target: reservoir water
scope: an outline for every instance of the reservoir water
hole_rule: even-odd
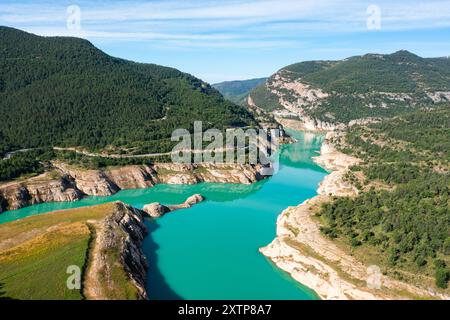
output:
[[[317,187],[326,174],[325,170],[314,164],[311,158],[319,152],[323,136],[294,131],[293,136],[298,139],[297,143],[282,146],[280,154],[280,171],[269,179],[250,185],[239,185],[206,183],[195,185],[158,185],[153,188],[138,190],[125,190],[109,197],[90,197],[74,203],[46,203],[0,214],[0,224],[37,214],[58,210],[86,206],[119,200],[139,208],[151,202],[159,202],[167,205],[181,203],[189,196],[196,193],[202,194],[207,200],[189,209],[181,210],[169,214],[157,220],[146,220],[150,233],[144,242],[143,248],[150,264],[147,289],[151,299],[317,299],[315,293],[293,280],[261,254],[257,249],[270,243],[275,236],[277,216],[289,206],[294,206],[315,195]]]

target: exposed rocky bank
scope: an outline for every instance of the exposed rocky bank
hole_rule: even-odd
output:
[[[86,196],[108,196],[125,189],[133,189],[148,188],[160,183],[171,184],[194,184],[204,182],[250,184],[265,178],[260,173],[260,166],[229,164],[184,164],[160,163],[149,166],[130,166],[109,168],[102,170],[86,170],[59,162],[54,162],[52,171],[43,174],[23,181],[0,184],[0,213],[7,210],[16,210],[31,205],[47,202],[70,202],[79,200]]]
[[[194,195],[189,197],[184,203],[177,205],[166,206],[159,203],[158,202],[145,205],[143,211],[147,213],[150,217],[157,218],[161,217],[167,213],[178,210],[182,209],[186,209],[191,207],[205,200],[203,196],[199,194]]]
[[[136,291],[136,298],[142,300],[149,299],[145,288],[148,264],[145,256],[141,248],[142,242],[147,234],[147,229],[144,223],[145,212],[124,204],[121,202],[116,202],[113,212],[100,221],[93,221],[89,222],[95,227],[95,232],[94,239],[89,256],[89,264],[86,272],[84,284],[84,296],[90,300],[102,300],[117,299],[117,292],[122,292],[126,289],[119,287],[122,285],[116,281],[117,276],[116,274],[117,262],[123,268],[129,281]]]
[[[272,260],[278,267],[287,272],[296,280],[312,289],[323,299],[332,299],[345,300],[350,299],[365,300],[382,299],[449,298],[423,288],[419,288],[383,275],[371,266],[366,266],[345,252],[332,241],[321,234],[319,222],[313,218],[315,214],[319,209],[322,203],[330,201],[332,196],[355,196],[358,192],[356,188],[347,182],[343,178],[350,167],[358,163],[359,159],[340,153],[329,142],[330,138],[337,133],[329,132],[322,147],[320,156],[314,159],[317,163],[329,170],[334,170],[323,181],[318,190],[318,196],[308,200],[299,206],[286,209],[277,219],[277,236],[273,242],[259,251]]]

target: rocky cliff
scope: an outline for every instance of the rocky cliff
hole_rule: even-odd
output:
[[[80,200],[84,194],[78,187],[73,177],[65,175],[46,173],[22,182],[17,182],[0,185],[0,212],[8,210],[15,210],[30,205],[46,202],[52,202],[73,201]]]
[[[13,210],[32,205],[47,202],[77,201],[87,195],[92,196],[108,196],[125,189],[135,189],[151,187],[159,183],[174,184],[193,184],[204,182],[250,184],[265,178],[258,172],[262,169],[258,166],[229,164],[184,164],[162,163],[149,166],[130,166],[114,168],[110,168],[103,170],[86,170],[59,162],[53,162],[53,171],[39,176],[18,182],[13,182],[0,185],[0,211]]]
[[[13,299],[61,299],[130,300],[147,299],[147,294],[145,287],[147,275],[147,261],[141,248],[142,242],[148,231],[144,223],[145,212],[119,202],[114,202],[94,206],[71,209],[40,214],[6,223],[0,224],[0,268],[6,284],[2,294]]]

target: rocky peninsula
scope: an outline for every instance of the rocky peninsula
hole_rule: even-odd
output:
[[[320,155],[313,160],[331,172],[323,181],[318,188],[318,195],[296,207],[291,207],[282,212],[277,221],[277,236],[273,242],[259,251],[272,260],[278,267],[287,272],[296,280],[312,289],[323,299],[335,299],[339,300],[356,299],[372,300],[379,299],[449,298],[423,288],[419,288],[391,278],[380,273],[372,273],[373,269],[356,260],[356,259],[323,235],[320,230],[320,224],[315,217],[322,204],[331,200],[332,196],[357,196],[358,190],[343,178],[351,166],[359,163],[359,159],[339,152],[330,142],[331,138],[338,133],[329,132],[322,146]]]
[[[45,261],[50,258],[52,266],[57,265],[56,272],[66,278],[65,269],[79,257],[79,264],[74,265],[82,271],[78,298],[90,300],[145,300],[149,298],[146,288],[148,264],[147,258],[142,249],[142,244],[148,233],[144,220],[147,216],[157,217],[151,212],[138,209],[118,201],[100,205],[65,210],[34,216],[0,225],[0,267],[4,267],[10,263],[17,263],[15,271],[29,273],[27,266],[20,263],[22,258],[32,256],[37,258],[33,271],[37,274],[49,272]],[[30,280],[30,288],[24,288],[17,292],[8,288],[15,288],[22,280],[21,276],[11,275],[7,281],[6,294],[12,298],[35,298],[39,299],[48,297],[48,292],[33,292],[32,286],[46,287],[38,281],[46,281],[47,277],[39,277]],[[47,286],[53,290],[56,298],[64,298],[66,282],[59,279],[48,280]],[[160,205],[170,211],[188,208],[205,199],[200,195],[193,195],[182,204],[168,207]],[[72,249],[68,257],[62,257],[58,251]]]

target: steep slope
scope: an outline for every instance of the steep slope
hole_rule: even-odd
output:
[[[227,99],[237,104],[242,105],[246,100],[249,93],[256,87],[264,83],[268,78],[257,78],[259,79],[254,79],[239,81],[230,81],[213,84],[212,87],[216,89]]]
[[[350,58],[340,61],[317,61],[303,62],[285,67],[269,78],[266,83],[254,89],[250,95],[249,104],[271,112],[279,118],[300,119],[308,129],[333,129],[356,120],[374,117],[388,117],[415,110],[419,108],[439,105],[450,101],[450,58],[422,58],[407,51],[400,51],[390,55],[370,54]]]
[[[85,40],[74,38],[52,37],[41,37],[10,28],[0,26],[0,113],[2,117],[0,124],[0,153],[10,150],[47,146],[77,146],[98,150],[107,147],[138,152],[161,152],[170,150],[170,135],[175,128],[192,128],[194,120],[203,120],[205,129],[211,127],[242,126],[254,123],[253,117],[245,109],[225,100],[215,89],[197,78],[174,69],[150,64],[141,64],[110,57]]]
[[[438,108],[410,113],[380,122],[361,126],[356,125],[342,131],[328,132],[319,157],[314,161],[333,172],[322,181],[318,191],[319,195],[296,207],[289,208],[282,213],[277,222],[277,238],[261,251],[295,279],[315,290],[321,297],[331,299],[411,299],[436,298],[449,299],[450,263],[450,212],[449,199],[450,141],[450,108]]]
[[[450,163],[449,141],[450,129],[450,110],[445,108],[412,113],[381,122],[363,126],[354,126],[345,132],[345,136],[332,139],[332,143],[341,151],[362,159],[358,166],[351,167],[345,179],[359,190],[359,195],[354,198],[339,198],[322,207],[320,214],[321,219],[324,223],[323,231],[330,237],[342,241],[352,247],[354,255],[375,262],[394,276],[399,272],[403,279],[432,286],[434,277],[436,287],[447,289],[447,283],[450,279],[450,237],[449,177]]]
[[[203,182],[238,184],[250,184],[266,178],[260,174],[261,166],[222,164],[195,164],[189,165],[169,163],[161,163],[144,165],[116,166],[89,170],[57,161],[52,161],[47,168],[47,172],[28,179],[21,179],[12,182],[0,183],[0,212],[22,208],[31,205],[48,202],[56,202],[77,201],[87,196],[110,196],[121,190],[148,188],[160,183],[167,184],[195,184]]]
[[[148,231],[144,223],[145,213],[120,202],[43,214],[0,225],[0,281],[2,288],[0,299],[39,299],[62,300],[97,299],[108,300],[124,300],[147,299],[147,294],[145,288],[147,261],[141,249],[141,244]],[[77,274],[80,276],[77,289]]]

